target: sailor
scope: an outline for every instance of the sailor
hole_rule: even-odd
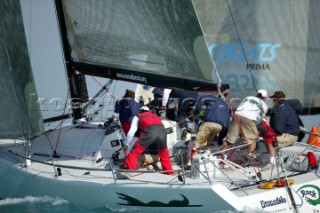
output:
[[[304,125],[300,117],[300,115],[303,111],[303,107],[301,103],[298,99],[286,99],[285,102],[289,104],[294,110],[295,111],[298,118],[299,123],[300,127],[304,127]],[[298,140],[296,141],[301,142],[305,136],[305,133],[301,131],[300,131],[298,136]]]
[[[155,87],[152,92],[154,95],[154,99],[148,104],[147,105],[150,109],[154,111],[162,118],[166,117],[167,119],[175,121],[175,116],[173,107],[170,107],[171,105],[172,100],[169,101],[169,97],[171,90],[157,87]]]
[[[135,98],[135,93],[131,90],[129,90],[127,89],[122,99],[116,102],[115,107],[115,113],[119,113],[119,117],[124,133],[127,134],[130,128],[130,120],[139,113],[139,109],[140,109],[142,105],[134,100]]]
[[[127,157],[123,168],[134,170],[137,168],[138,158],[147,149],[152,145],[156,143],[156,145],[162,168],[165,172],[163,173],[169,175],[173,174],[172,169],[172,165],[169,156],[167,145],[167,134],[163,124],[159,117],[155,114],[151,112],[147,106],[141,107],[138,115],[133,117],[130,129],[127,136],[124,149],[126,150],[132,141],[132,139],[139,126],[141,130],[140,136],[137,140],[132,150]]]
[[[179,125],[182,131],[181,136],[181,140],[186,140],[187,136],[187,129],[188,125],[187,120],[188,118],[193,119],[193,114],[195,105],[198,99],[198,93],[194,91],[190,91],[176,88],[171,88],[173,89],[165,89],[164,91],[163,106],[166,106],[166,97],[165,99],[166,94],[169,94],[169,99],[174,99],[173,103],[176,103],[176,116],[175,120]]]
[[[201,110],[204,105],[205,107],[204,122],[200,125],[199,130],[196,136],[195,143],[193,149],[195,150],[199,148],[207,147],[207,149],[210,149],[210,144],[217,135],[217,134],[221,133],[223,129],[228,129],[229,124],[230,120],[231,111],[227,103],[223,100],[221,96],[217,97],[212,95],[206,95],[201,97],[196,106],[195,111],[196,115]],[[226,97],[228,93],[224,93],[225,97]]]
[[[153,100],[149,102],[147,106],[152,110],[154,109],[158,113],[159,108],[162,106],[162,101],[163,93],[164,89],[163,88],[155,87],[152,92],[154,96],[154,99]]]
[[[252,96],[248,96],[240,103],[233,115],[227,134],[226,138],[223,142],[221,147],[220,154],[223,155],[230,145],[235,143],[240,134],[244,141],[244,142],[248,144],[248,157],[253,160],[257,160],[254,154],[254,150],[256,149],[256,144],[259,134],[258,136],[257,124],[260,124],[265,117],[268,109],[267,103],[266,105],[265,100],[267,97],[267,91],[262,89],[258,91],[256,97]]]
[[[145,167],[150,170],[154,170],[159,171],[160,169],[158,166],[158,162],[160,162],[160,159],[158,155],[157,147],[155,143],[152,144],[152,145],[148,147],[148,149],[144,151],[144,153],[139,156],[138,161],[138,168],[143,167],[141,168],[145,168]]]
[[[269,97],[273,99],[273,107],[271,111],[270,118],[270,124],[271,128],[275,131],[276,135],[277,144],[278,148],[280,148],[291,145],[298,140],[299,130],[300,132],[300,126],[298,116],[294,110],[290,105],[291,104],[285,101],[286,94],[282,91],[277,91],[271,96]],[[262,166],[262,170],[268,170],[276,165],[275,156],[275,150],[273,145],[269,143],[266,143],[266,147],[269,153],[270,157],[270,162],[263,167]]]

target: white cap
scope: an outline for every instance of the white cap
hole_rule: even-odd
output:
[[[268,96],[268,94],[266,90],[262,89],[260,89],[260,91],[259,89],[257,93],[259,94],[260,93],[263,98],[267,98]]]
[[[140,109],[140,111],[150,111],[149,107],[145,106],[142,106]]]

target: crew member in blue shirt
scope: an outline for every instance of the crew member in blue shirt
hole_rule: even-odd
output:
[[[287,101],[285,100],[286,96],[284,92],[280,91],[276,91],[271,97],[269,97],[273,99],[273,107],[271,111],[270,118],[270,127],[274,130],[278,137],[276,137],[278,146],[280,148],[291,145],[298,140],[298,136],[300,131],[300,126],[297,114]],[[267,147],[266,147],[269,153],[271,159],[275,157],[275,150],[272,144],[266,143]],[[261,170],[266,170],[271,168],[275,166],[276,162],[270,162],[264,166]]]
[[[138,114],[140,109],[142,106],[142,105],[134,100],[135,98],[135,93],[131,90],[129,90],[127,89],[122,99],[116,102],[115,107],[115,113],[118,113],[119,115],[119,119],[123,129],[124,133],[127,134],[130,128],[131,123],[131,119]]]
[[[176,88],[172,88],[172,89],[165,89],[164,93],[168,90],[169,90],[169,99],[174,99],[177,104],[176,118],[175,119],[176,121],[179,125],[182,131],[181,136],[181,140],[186,140],[187,136],[187,126],[188,128],[187,118],[193,119],[192,114],[193,116],[193,108],[195,105],[197,101],[198,97],[198,93],[194,91],[185,90]],[[163,106],[166,106],[165,99],[164,97]]]
[[[205,107],[204,123],[202,123],[196,136],[195,143],[193,150],[195,150],[199,148],[203,148],[210,149],[210,144],[219,132],[220,134],[222,130],[226,130],[228,128],[230,121],[231,111],[227,103],[221,97],[217,97],[212,95],[206,95],[201,97],[196,106],[195,112],[196,114],[201,110],[204,105]],[[225,97],[229,94],[225,93]]]

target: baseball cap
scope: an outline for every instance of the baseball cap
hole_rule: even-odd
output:
[[[149,107],[145,106],[142,106],[140,109],[140,111],[150,111]]]
[[[277,99],[284,99],[286,97],[284,92],[280,91],[276,91],[271,97],[270,95],[270,98]]]
[[[260,89],[260,91],[259,89],[257,93],[258,93],[259,95],[260,93],[263,98],[267,98],[268,96],[268,94],[266,90],[262,89]]]

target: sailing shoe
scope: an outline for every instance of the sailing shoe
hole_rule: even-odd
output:
[[[147,170],[154,170],[154,169],[153,165],[149,164],[151,165],[146,166]]]
[[[224,168],[225,164],[224,162],[220,161],[218,164],[220,168]]]
[[[253,154],[255,153],[248,153],[248,159],[254,161],[259,161],[259,160],[256,155]]]
[[[154,170],[157,172],[159,172],[161,170],[159,166],[156,164],[154,164],[152,165]]]
[[[254,163],[255,162],[259,162],[259,159],[252,153],[250,153],[240,152],[240,154],[242,158],[241,157],[241,162],[244,164]]]
[[[209,157],[211,155],[211,151],[209,150],[203,150],[199,152],[202,156]]]
[[[274,167],[275,165],[269,162],[270,163],[268,163],[262,167],[261,166],[261,171],[265,171],[270,169]]]
[[[218,153],[214,155],[217,157],[215,158],[225,160],[229,157],[225,154]]]
[[[186,140],[187,138],[187,133],[188,133],[186,129],[183,129],[181,135],[181,140]]]
[[[116,178],[119,179],[129,179],[131,177],[130,174],[131,173],[125,172],[116,171],[115,175],[116,173]]]

